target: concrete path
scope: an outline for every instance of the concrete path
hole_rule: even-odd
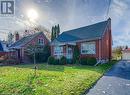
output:
[[[130,62],[126,61],[120,61],[119,63],[114,66],[113,67],[110,71],[107,72],[97,83],[94,87],[90,89],[88,93],[84,94],[87,95],[130,95]]]

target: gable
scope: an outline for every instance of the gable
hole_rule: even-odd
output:
[[[19,48],[23,47],[28,44],[34,42],[32,41],[37,41],[35,39],[40,35],[44,35],[42,36],[48,43],[49,41],[46,37],[43,32],[39,32],[37,33],[36,33],[32,35],[30,35],[26,37],[24,37],[16,42],[9,47],[12,48]]]
[[[24,47],[26,47],[31,44],[32,45],[33,45],[37,44],[39,39],[43,39],[44,44],[48,44],[49,42],[49,41],[43,33],[37,36],[33,39],[24,45]]]

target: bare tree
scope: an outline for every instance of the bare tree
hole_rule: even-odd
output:
[[[8,36],[8,44],[11,45],[13,43],[14,35],[11,33],[9,33]]]
[[[36,53],[41,53],[39,52],[43,51],[43,47],[42,47],[39,45],[29,45],[26,50],[25,49],[26,54],[31,56],[32,55],[33,56],[34,70],[34,74],[36,77],[36,72],[38,68],[36,62]]]

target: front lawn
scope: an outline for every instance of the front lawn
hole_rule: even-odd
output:
[[[34,68],[33,70],[34,65],[24,65],[6,66],[0,67],[0,94],[6,94],[24,95],[79,95],[85,91],[86,89],[90,88],[93,83],[102,76],[102,74],[112,66],[113,65],[111,64],[116,62],[111,62],[111,63],[98,66],[94,67],[90,66],[67,66],[55,65],[57,66],[52,65],[42,64],[38,64],[39,71],[38,69],[37,74],[37,75],[38,76],[34,77]]]

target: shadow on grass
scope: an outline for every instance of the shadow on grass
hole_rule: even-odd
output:
[[[97,73],[98,69],[101,69],[97,66],[98,67],[83,65],[73,65],[75,64],[71,65],[49,65],[45,63],[39,63],[41,64],[37,64],[37,69],[40,70],[53,71],[64,72],[64,71],[66,67],[69,71],[69,69],[72,70],[72,69],[75,70],[77,69],[82,70],[87,70],[96,71]],[[22,65],[20,64],[18,65],[12,65],[12,67],[22,68],[33,69],[34,69],[34,66],[36,65],[32,64],[26,64]]]
[[[103,70],[109,69],[118,61],[113,61],[109,62],[105,64],[101,64],[97,66],[93,66],[83,65],[77,65],[79,66],[75,65],[77,66],[72,66],[73,69],[83,69],[94,70],[95,71],[96,70],[97,72],[98,69]]]
[[[100,73],[104,72],[108,69],[112,67],[113,63],[117,63],[115,62],[110,62],[110,63],[97,66],[93,66],[81,65],[73,65],[75,64],[71,65],[48,65],[47,63],[43,63],[37,64],[38,70],[54,71],[63,72],[64,72],[65,69],[67,69],[70,70],[68,69],[72,70],[73,68],[73,70],[77,69],[82,70],[87,70],[94,71]],[[18,65],[12,65],[12,67],[22,68],[33,69],[34,69],[34,66],[36,65],[32,64],[20,64]]]
[[[41,64],[36,64],[37,68],[37,70],[43,70],[50,71],[54,71],[63,72],[64,70],[64,66],[60,65],[49,65],[45,63],[39,63]],[[23,65],[20,64],[18,65],[11,65],[14,67],[21,68],[34,69],[36,69],[34,67],[36,66],[33,64],[23,64],[25,65],[21,64]]]

